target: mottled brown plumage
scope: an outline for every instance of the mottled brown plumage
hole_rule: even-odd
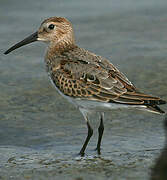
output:
[[[90,52],[77,46],[75,42],[73,29],[71,23],[67,19],[60,17],[52,17],[43,21],[38,31],[12,47],[4,53],[7,54],[17,48],[37,40],[46,42],[49,44],[45,58],[46,68],[52,82],[59,92],[61,94],[78,107],[83,114],[87,122],[88,130],[88,136],[80,152],[81,155],[83,155],[88,142],[93,132],[88,121],[88,113],[93,111],[101,113],[101,122],[99,128],[99,138],[97,146],[98,154],[100,154],[100,148],[101,140],[104,128],[103,125],[103,111],[110,110],[114,108],[129,107],[135,107],[144,108],[150,111],[160,113],[165,113],[156,105],[165,104],[166,102],[157,97],[154,97],[140,92],[113,64],[109,60]]]
[[[47,54],[46,58],[47,70],[50,74],[51,78],[59,90],[63,93],[68,96],[90,100],[117,103],[121,103],[131,105],[145,105],[152,110],[159,111],[156,105],[160,104],[164,104],[165,102],[156,97],[144,94],[138,91],[134,85],[115,67],[106,59],[102,57],[78,47],[72,43],[67,46],[63,43],[64,51],[60,51],[56,46],[53,51],[51,56]],[[48,52],[52,51],[49,48]]]

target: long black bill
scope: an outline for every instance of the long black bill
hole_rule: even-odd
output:
[[[16,44],[10,48],[5,52],[3,53],[6,54],[7,54],[14,50],[27,44],[31,43],[35,41],[37,41],[38,36],[38,32],[36,32],[34,33],[23,40]]]

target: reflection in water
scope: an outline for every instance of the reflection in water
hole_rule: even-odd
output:
[[[167,180],[167,114],[165,117],[164,123],[166,138],[165,146],[161,153],[160,157],[158,158],[154,167],[152,170],[151,180]]]

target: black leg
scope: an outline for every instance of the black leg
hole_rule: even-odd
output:
[[[90,125],[88,121],[87,120],[88,133],[87,137],[82,148],[81,149],[79,154],[82,156],[84,156],[85,153],[84,153],[88,143],[90,139],[93,134],[93,130]]]
[[[100,149],[101,151],[100,145],[101,147],[101,142],[104,130],[103,118],[103,114],[101,114],[100,124],[98,130],[99,134],[98,139],[97,148],[96,149],[99,156],[101,153]]]

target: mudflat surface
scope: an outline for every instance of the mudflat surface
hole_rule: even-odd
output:
[[[0,11],[0,19],[1,23],[0,34],[0,138],[0,179],[30,179],[87,180],[91,179],[102,180],[106,180],[110,179],[115,180],[142,180],[149,179],[151,167],[154,165],[154,161],[159,155],[164,143],[163,116],[158,115],[136,110],[116,110],[105,114],[105,131],[102,144],[102,154],[99,158],[94,150],[97,140],[97,129],[99,122],[96,117],[92,116],[91,123],[94,128],[94,135],[89,144],[84,158],[81,158],[77,155],[83,143],[87,133],[86,125],[80,112],[59,95],[49,82],[43,61],[46,45],[38,42],[24,47],[15,51],[7,56],[2,53],[10,46],[37,30],[42,20],[51,16],[63,16],[68,18],[73,24],[75,30],[76,40],[78,45],[95,53],[108,58],[115,65],[139,88],[143,90],[143,92],[159,96],[167,100],[167,81],[166,77],[167,61],[166,51],[167,47],[167,38],[166,34],[167,26],[167,1],[163,0],[137,1],[127,0],[123,2],[119,0],[105,1],[95,0],[97,1],[76,1],[72,0],[67,2],[63,1],[36,1],[30,0],[26,2],[20,0],[14,1],[5,0],[1,2]],[[167,110],[167,106],[162,106],[162,109]]]

